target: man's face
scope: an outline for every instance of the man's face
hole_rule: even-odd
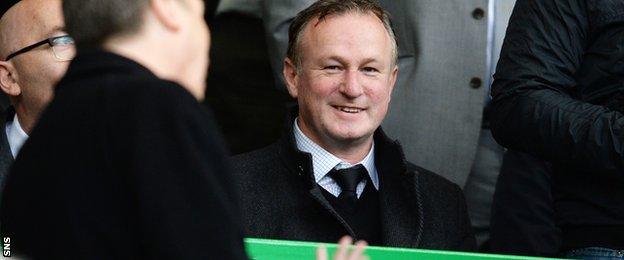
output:
[[[300,120],[299,125],[306,135],[323,146],[349,145],[354,142],[369,142],[374,132],[379,126],[386,114],[397,73],[397,68],[393,61],[392,54],[393,47],[391,39],[380,20],[373,14],[348,13],[327,17],[318,23],[316,19],[311,21],[304,30],[301,40],[302,59],[301,68],[289,85],[289,92],[298,99]]]
[[[23,110],[24,116],[36,120],[41,112],[53,97],[53,87],[65,73],[69,62],[65,61],[60,61],[56,58],[50,46],[46,44],[14,57],[5,66],[12,66],[13,70],[10,74],[15,83],[16,91],[9,93],[3,88],[16,104],[16,110]],[[6,44],[0,52],[3,60],[9,54],[30,45],[51,37],[63,35],[63,20],[60,0],[23,0],[16,5],[3,17],[2,38],[2,43]]]

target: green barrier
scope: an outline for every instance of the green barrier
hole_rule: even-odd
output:
[[[519,256],[502,255],[458,252],[417,249],[394,248],[370,246],[366,249],[365,254],[372,260],[411,260],[415,259],[422,260],[440,260],[438,259],[450,260],[497,259],[513,260],[524,259],[548,259],[542,258]],[[251,260],[281,260],[302,259],[315,260],[316,249],[320,243],[308,242],[245,238],[245,244],[246,250]],[[336,244],[325,244],[331,257],[337,246]]]

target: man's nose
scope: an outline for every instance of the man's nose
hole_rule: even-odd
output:
[[[363,94],[363,89],[362,85],[359,80],[359,74],[358,76],[359,71],[346,70],[340,88],[340,92],[344,95],[350,98],[356,98]]]

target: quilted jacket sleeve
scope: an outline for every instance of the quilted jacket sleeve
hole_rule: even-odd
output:
[[[574,0],[567,1],[545,0],[518,0],[511,18],[492,88],[493,99],[490,109],[491,127],[495,139],[504,146],[537,155],[548,160],[573,166],[579,169],[589,169],[607,172],[616,172],[624,170],[624,117],[622,113],[605,107],[582,101],[577,97],[579,92],[577,78],[579,70],[582,66],[587,47],[593,39],[589,32],[592,25],[589,21],[587,6],[590,1]]]

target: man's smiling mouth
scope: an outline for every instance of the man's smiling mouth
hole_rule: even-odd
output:
[[[361,112],[365,110],[365,109],[360,108],[356,107],[340,106],[335,106],[333,107],[343,112],[348,113],[353,113],[353,114]]]

